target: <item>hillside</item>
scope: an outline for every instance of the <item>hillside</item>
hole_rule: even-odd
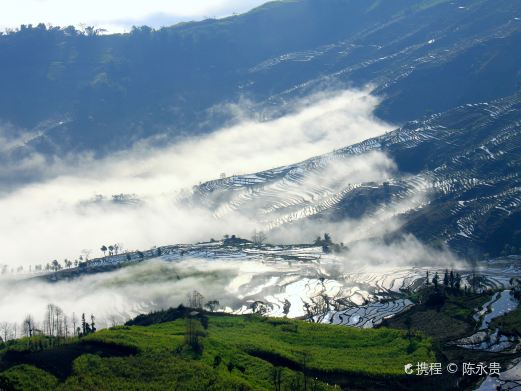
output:
[[[521,388],[521,37],[521,1],[503,0],[274,0],[243,14],[161,27],[135,26],[126,34],[107,34],[91,26],[24,25],[0,33],[0,376],[0,391],[144,391],[148,390],[403,391],[483,391]],[[477,372],[483,363],[496,373]],[[106,13],[106,3],[92,7]],[[218,3],[233,7],[232,0]]]
[[[520,224],[520,145],[521,102],[518,94],[495,101],[461,106],[443,113],[430,116],[420,121],[411,121],[393,132],[292,165],[249,175],[238,176],[209,182],[198,187],[191,202],[202,204],[215,211],[217,217],[236,212],[245,214],[256,219],[270,229],[289,226],[304,227],[322,222],[339,223],[343,221],[351,221],[356,230],[358,220],[361,229],[369,224],[368,237],[378,224],[400,218],[400,227],[384,234],[392,236],[402,232],[409,232],[428,244],[446,243],[455,251],[466,257],[508,255],[521,247]],[[379,162],[387,158],[396,164],[395,169],[367,176],[353,174],[349,166],[357,167],[362,172],[373,165],[380,171]],[[374,235],[382,235],[375,230]]]
[[[182,24],[154,31],[146,27],[137,27],[130,34],[98,35],[94,28],[80,32],[71,27],[22,26],[18,31],[0,36],[0,120],[14,137],[22,131],[31,132],[14,150],[3,152],[3,158],[21,156],[33,150],[53,155],[88,150],[101,154],[125,148],[142,138],[165,133],[168,139],[210,131],[231,118],[217,108],[223,103],[236,102],[245,97],[256,103],[255,111],[278,107],[279,114],[284,111],[284,104],[292,99],[329,86],[339,87],[360,86],[370,83],[383,101],[378,111],[381,118],[399,123],[460,105],[494,99],[514,93],[519,86],[520,56],[518,49],[521,35],[521,9],[518,3],[506,0],[457,1],[407,0],[392,1],[370,0],[300,0],[272,2],[244,14],[224,19]]]
[[[439,390],[441,382],[443,390],[475,390],[479,382],[484,386],[494,383],[515,388],[517,374],[520,368],[519,331],[512,331],[512,326],[519,327],[519,321],[514,320],[519,308],[507,310],[500,304],[500,296],[514,300],[509,291],[499,290],[479,293],[445,287],[424,286],[409,295],[417,303],[408,311],[388,319],[378,328],[358,328],[307,322],[285,318],[271,318],[253,314],[240,316],[183,307],[174,308],[140,315],[122,325],[78,336],[32,336],[0,344],[0,386],[5,391],[48,390],[264,390],[319,391],[344,389],[355,390]],[[461,373],[462,362],[497,363],[502,370],[498,378]],[[436,376],[416,376],[417,363],[439,362],[443,372]],[[451,374],[444,369],[450,362],[459,366],[459,371]],[[406,375],[407,364],[412,364],[412,372]],[[488,318],[491,327],[484,329],[483,324]],[[484,346],[476,349],[475,341]]]
[[[179,319],[162,323],[154,323],[160,314],[143,315],[128,324],[148,324],[119,326],[41,350],[36,340],[19,340],[8,350],[0,351],[0,384],[7,390],[162,390],[166,389],[193,390],[245,390],[302,389],[307,382],[307,389],[320,390],[334,390],[328,383],[349,384],[357,388],[376,389],[383,384],[393,388],[408,389],[419,383],[429,386],[429,380],[404,379],[402,363],[434,360],[430,339],[416,333],[410,342],[404,331],[383,329],[377,330],[362,330],[336,326],[329,326],[285,319],[272,319],[255,316],[241,317],[215,314],[193,315],[193,328],[198,336],[195,347],[185,343],[189,321],[185,319],[185,309],[169,311],[171,319]]]

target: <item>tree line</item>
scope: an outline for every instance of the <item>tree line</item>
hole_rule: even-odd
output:
[[[29,272],[29,274],[33,273],[50,272],[56,272],[63,270],[74,268],[85,265],[89,262],[89,258],[93,251],[86,249],[84,249],[79,257],[73,260],[66,258],[62,261],[55,259],[44,264],[29,265],[26,269],[24,266],[10,267],[7,265],[0,265],[0,274],[9,274]],[[122,243],[117,243],[108,245],[102,245],[100,249],[104,256],[110,256],[117,255],[123,251],[124,251]]]
[[[87,335],[96,331],[95,315],[91,314],[88,316],[83,312],[79,318],[74,312],[69,317],[59,306],[52,304],[48,304],[46,308],[45,315],[41,321],[36,321],[33,315],[29,314],[25,317],[21,324],[14,322],[0,322],[0,345],[21,337],[26,337],[30,339],[34,337],[41,336],[47,337],[47,343],[54,344],[72,337],[82,337]]]
[[[437,271],[430,279],[430,273],[427,269],[426,273],[425,284],[427,286],[433,286],[436,291],[442,288],[456,292],[462,291],[466,293],[477,293],[482,287],[485,279],[474,271],[466,278],[466,284],[463,280],[461,274],[452,270],[445,269],[442,278]]]

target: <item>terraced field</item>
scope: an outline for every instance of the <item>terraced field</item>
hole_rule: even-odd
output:
[[[425,242],[444,242],[461,255],[474,256],[485,253],[499,255],[506,245],[519,245],[519,216],[521,201],[521,188],[519,160],[521,153],[521,103],[519,94],[508,98],[488,103],[466,105],[421,121],[414,121],[388,134],[292,165],[245,176],[236,176],[205,183],[196,188],[189,202],[210,208],[217,219],[234,212],[258,220],[261,228],[278,232],[275,228],[300,223],[306,220],[336,222],[342,220],[372,222],[376,224],[395,221],[398,216],[404,232],[410,232]]]
[[[397,299],[399,300],[378,302],[356,307],[352,307],[341,311],[331,311],[321,316],[317,316],[315,320],[322,323],[327,323],[366,328],[371,328],[380,324],[386,318],[391,317],[409,308],[413,303],[407,299]]]
[[[345,38],[304,50],[289,52],[263,61],[248,69],[248,79],[240,85],[247,91],[262,90],[263,82],[274,72],[285,75],[284,88],[266,99],[266,103],[274,107],[282,106],[295,95],[301,96],[327,85],[342,83],[360,85],[368,83],[374,86],[374,93],[382,97],[383,101],[377,113],[385,118],[398,122],[423,116],[425,111],[440,112],[464,103],[484,101],[511,94],[515,89],[514,83],[503,84],[515,66],[502,67],[502,75],[489,73],[495,64],[499,64],[505,59],[508,63],[518,61],[510,53],[508,60],[499,53],[506,49],[511,53],[519,37],[521,15],[517,5],[508,1],[492,3],[485,1],[463,1],[439,1],[415,3],[410,12],[392,12],[380,23],[367,25]],[[377,3],[373,8],[378,8],[383,3]],[[483,65],[473,67],[471,63]],[[498,95],[490,94],[493,89]]]
[[[225,245],[222,241],[192,245],[166,246],[142,253],[144,261],[136,254],[129,254],[130,261],[124,256],[114,256],[93,260],[81,270],[71,269],[41,277],[52,281],[59,280],[57,290],[73,289],[77,276],[87,284],[90,272],[107,271],[97,289],[110,289],[115,295],[120,291],[126,294],[135,286],[140,292],[142,284],[150,284],[150,293],[139,295],[133,298],[132,308],[144,312],[159,310],[168,306],[177,306],[186,300],[176,292],[180,289],[196,289],[209,299],[219,299],[221,311],[237,314],[249,314],[256,312],[270,316],[308,319],[316,322],[341,324],[359,327],[374,327],[387,318],[410,308],[411,304],[407,297],[424,285],[427,270],[431,277],[437,272],[443,277],[445,266],[419,267],[410,266],[358,265],[354,269],[342,254],[324,254],[321,247],[289,245],[285,246],[257,245],[250,243]],[[521,274],[521,261],[516,256],[480,263],[474,267],[461,264],[457,270],[462,276],[462,287],[469,287],[472,276],[477,273],[481,278],[477,290],[501,290],[509,288],[511,278]],[[98,304],[99,321],[103,322],[104,307]],[[124,308],[117,311],[129,311],[126,316],[134,316],[140,313]],[[63,298],[55,297],[56,303],[60,304]],[[110,271],[122,266],[129,266],[120,270]]]

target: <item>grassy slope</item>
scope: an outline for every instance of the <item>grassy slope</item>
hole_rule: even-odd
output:
[[[432,338],[436,341],[444,342],[470,335],[474,332],[476,324],[472,317],[478,307],[479,308],[490,299],[490,295],[477,294],[448,295],[444,304],[439,307],[430,307],[423,304],[419,304],[410,310],[391,319],[386,322],[389,327],[406,329],[406,320],[410,319],[412,329],[420,330]],[[431,290],[425,290],[425,295],[431,293]],[[421,300],[425,301],[425,297]]]
[[[47,389],[72,390],[86,389],[107,390],[159,390],[164,389],[203,390],[248,389],[255,390],[272,389],[272,372],[274,364],[283,367],[282,382],[287,388],[295,387],[291,383],[303,378],[300,373],[305,355],[309,373],[319,377],[330,373],[343,374],[349,377],[361,376],[365,378],[393,378],[402,375],[403,363],[434,360],[430,339],[414,336],[414,352],[406,353],[409,343],[403,331],[387,329],[360,330],[341,326],[320,325],[291,320],[250,317],[210,316],[208,329],[202,340],[204,348],[202,354],[197,354],[183,346],[185,327],[185,319],[148,326],[123,326],[98,332],[83,339],[81,343],[99,343],[137,347],[139,354],[122,357],[101,357],[95,354],[84,354],[75,359],[72,372],[58,387],[52,386]],[[15,366],[1,373],[18,385],[17,389],[27,390],[31,388],[29,379],[23,379],[27,367]],[[50,374],[32,367],[32,371],[39,384],[50,384],[57,379]],[[333,389],[324,382],[318,382],[317,390]],[[214,368],[215,356],[221,357],[222,362]],[[227,367],[228,363],[234,364],[231,373]]]
[[[503,334],[514,336],[521,336],[521,306],[518,306],[517,309],[501,317],[494,319],[491,323],[491,328],[499,328]]]
[[[482,294],[461,293],[455,294],[448,293],[446,300],[441,306],[435,307],[419,304],[407,311],[385,322],[387,327],[406,329],[407,320],[409,320],[413,330],[420,330],[432,339],[438,356],[438,360],[444,363],[453,362],[460,364],[464,362],[500,362],[503,368],[513,358],[519,357],[519,353],[515,354],[499,353],[476,350],[471,350],[457,347],[450,344],[451,341],[473,334],[477,329],[478,323],[473,318],[477,308],[481,308],[490,299],[493,292]],[[515,335],[521,331],[521,310],[518,309],[504,316],[494,319],[492,323],[492,328],[499,326],[503,333]],[[452,375],[443,378],[444,386],[448,389],[466,389],[471,390],[476,388],[476,384],[480,381],[479,377],[459,376]],[[421,291],[419,296],[412,299],[420,299],[424,303],[427,296],[434,291],[430,288]]]
[[[47,372],[33,366],[24,364],[13,367],[4,372],[3,375],[9,379],[14,384],[18,385],[19,388],[34,391],[43,391],[55,389],[58,384],[58,379]],[[0,383],[0,389],[3,389],[1,382]]]

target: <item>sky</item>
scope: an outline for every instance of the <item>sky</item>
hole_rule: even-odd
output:
[[[127,0],[74,0],[1,0],[2,5],[0,15],[0,26],[1,30],[18,27],[22,24],[34,24],[43,23],[55,26],[65,26],[72,25],[79,26],[83,24],[105,29],[109,32],[115,33],[129,31],[132,26],[148,25],[155,28],[172,25],[182,21],[200,20],[212,17],[217,18],[229,16],[235,13],[242,13],[266,2],[266,0],[149,0],[145,1]]]

